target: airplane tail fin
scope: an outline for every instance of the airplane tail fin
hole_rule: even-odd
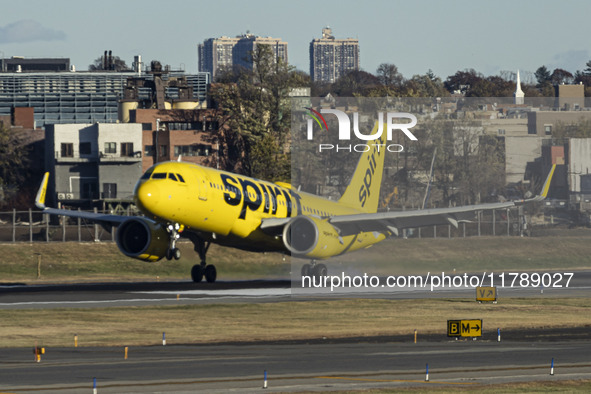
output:
[[[45,172],[44,176],[39,189],[36,196],[35,202],[36,206],[40,209],[44,209],[46,208],[45,204],[47,187],[48,186],[49,172]]]
[[[362,154],[349,184],[339,201],[341,203],[368,213],[372,213],[377,212],[383,173],[386,148],[386,137],[384,132],[382,136],[371,143],[368,143],[369,150]],[[374,134],[377,132],[378,126],[377,121],[371,133]]]
[[[540,195],[540,197],[546,198],[548,194],[551,182],[554,172],[556,168],[556,164],[553,164],[549,173],[542,188]]]

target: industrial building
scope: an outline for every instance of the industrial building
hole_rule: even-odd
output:
[[[32,61],[30,68],[24,60],[39,60],[37,59],[17,59],[22,63],[20,72],[11,71],[15,59],[3,59],[4,72],[0,72],[0,115],[10,115],[13,107],[34,107],[36,127],[41,128],[48,124],[111,122],[116,122],[118,118],[118,102],[122,97],[128,78],[141,76],[141,69],[129,72],[82,72],[63,70],[64,65],[69,65],[69,59],[59,61],[55,60],[56,70],[51,70],[52,58],[37,62]],[[205,73],[186,75],[182,72],[169,72],[164,78],[184,76],[192,89],[194,100],[206,101],[207,87],[209,80],[209,74]],[[172,87],[164,93],[173,98],[178,97],[178,90]],[[50,71],[28,71],[48,67]],[[151,79],[152,75],[148,74],[144,78]],[[149,90],[144,93],[149,94]]]
[[[310,44],[310,75],[313,81],[318,82],[322,82],[333,83],[340,77],[351,71],[359,70],[360,66],[359,55],[359,43],[357,39],[350,38],[344,39],[336,39],[332,34],[332,29],[327,27],[322,30],[322,38],[313,40]]]

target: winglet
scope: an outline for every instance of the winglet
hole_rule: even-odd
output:
[[[523,200],[513,201],[516,205],[520,205],[526,203],[533,202],[542,201],[547,198],[552,178],[555,171],[556,165],[557,164],[553,164],[551,169],[545,181],[541,191],[540,194],[539,194],[532,198]]]
[[[39,189],[37,193],[35,201],[35,205],[40,209],[45,209],[46,207],[45,205],[46,193],[48,182],[49,176],[49,172],[45,172],[44,176]]]
[[[542,188],[542,190],[540,194],[540,197],[546,198],[547,197],[551,182],[556,166],[556,164],[553,164],[551,169],[545,182]]]

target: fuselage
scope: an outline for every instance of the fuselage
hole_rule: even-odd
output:
[[[314,195],[293,190],[289,184],[269,182],[193,164],[180,162],[163,162],[155,165],[148,170],[137,183],[134,193],[135,202],[144,215],[161,223],[179,223],[184,231],[192,231],[209,240],[221,244],[254,251],[275,251],[288,252],[280,235],[263,232],[260,228],[263,219],[309,216],[319,221],[326,221],[330,216],[357,214],[362,212],[341,203]],[[368,246],[385,238],[384,234],[361,233],[340,239],[339,247],[327,254],[334,255]]]

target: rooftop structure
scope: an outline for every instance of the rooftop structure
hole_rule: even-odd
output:
[[[337,39],[332,35],[332,31],[328,26],[322,30],[322,38],[313,40],[310,44],[310,74],[313,81],[319,81],[333,83],[340,77],[351,71],[359,70],[360,66],[359,57],[359,44],[357,39],[348,38],[346,39]]]

